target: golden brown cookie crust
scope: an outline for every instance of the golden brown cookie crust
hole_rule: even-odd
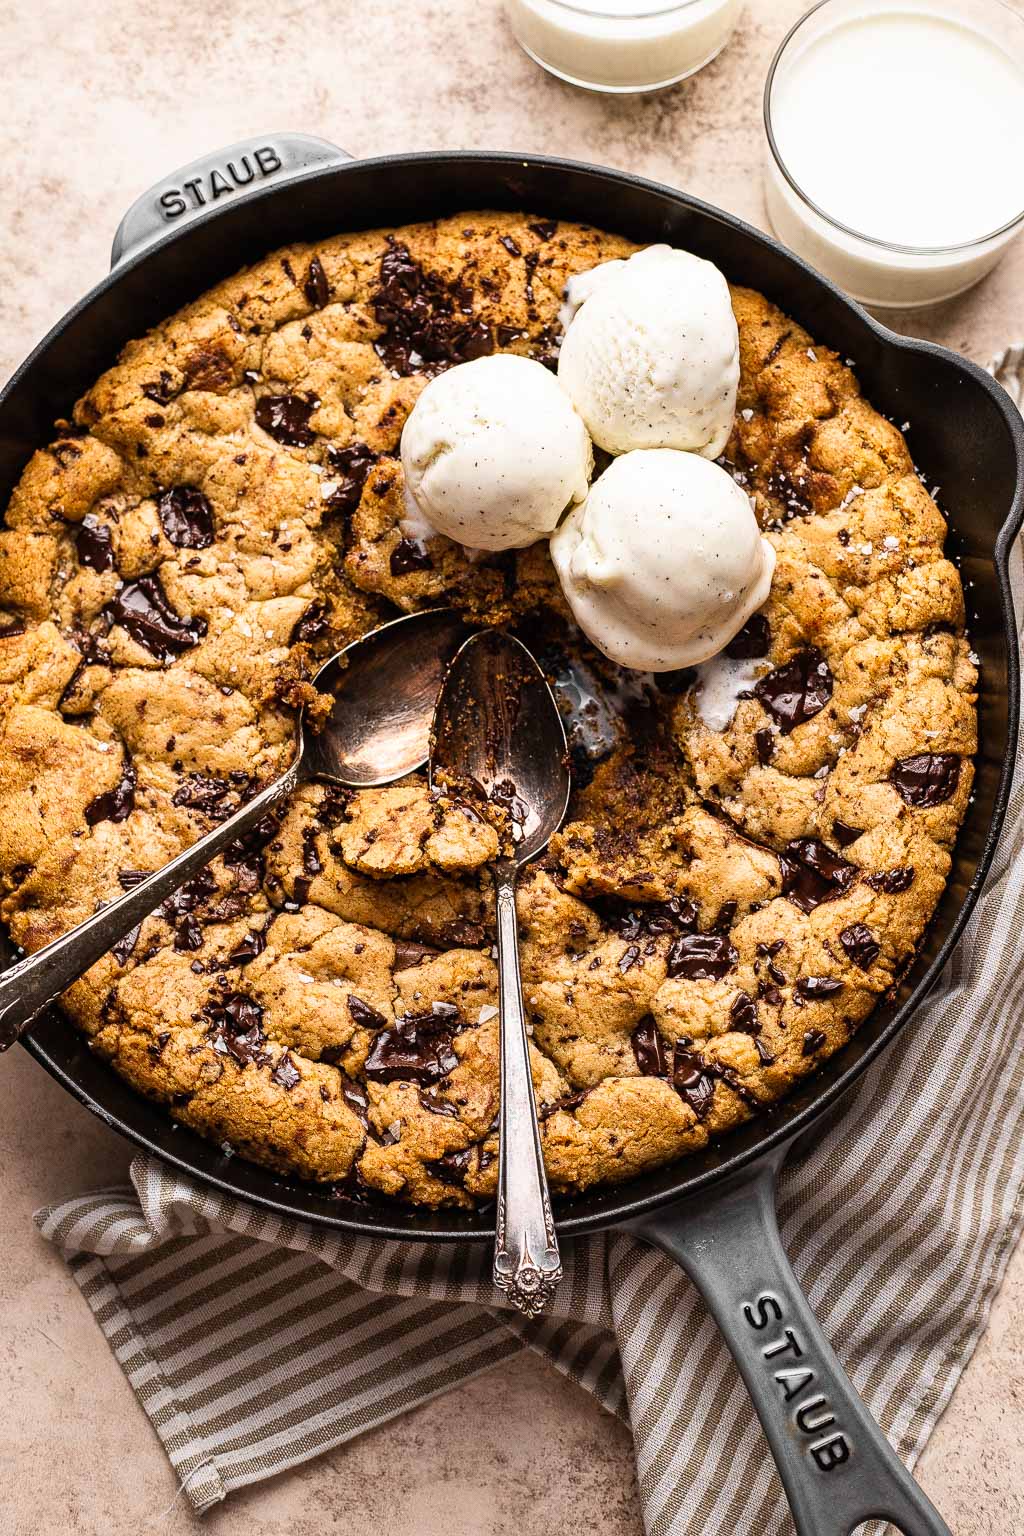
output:
[[[362,233],[280,251],[231,278],[133,344],[78,404],[53,445],[34,454],[12,496],[0,540],[0,912],[16,942],[35,950],[189,844],[289,762],[295,715],[317,661],[391,614],[445,598],[484,622],[523,620],[564,637],[567,614],[544,546],[476,562],[442,537],[425,548],[408,532],[398,449],[403,422],[431,370],[494,348],[552,360],[566,278],[633,248],[619,237],[530,215],[478,212],[400,230]],[[720,733],[703,724],[685,677],[645,688],[613,753],[582,776],[568,822],[520,890],[524,981],[546,1161],[557,1191],[626,1179],[698,1148],[781,1096],[845,1042],[910,960],[942,891],[972,783],[976,680],[957,569],[943,557],[945,522],[914,469],[902,434],[861,398],[852,368],[753,291],[734,288],[742,357],[738,415],[725,459],[751,493],[778,560],[763,627],[747,637],[763,677]],[[307,786],[280,817],[207,871],[70,989],[63,1007],[118,1072],[184,1123],[254,1161],[353,1193],[465,1206],[495,1190],[498,1041],[488,862],[496,846],[492,830],[417,777],[356,795]]]

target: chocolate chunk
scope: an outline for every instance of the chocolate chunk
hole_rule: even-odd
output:
[[[901,893],[910,887],[915,877],[915,870],[911,867],[900,867],[889,871],[885,871],[867,876],[865,882],[869,887],[886,894],[896,894]]]
[[[287,446],[306,447],[315,442],[316,434],[309,426],[309,419],[319,406],[320,402],[316,396],[308,398],[292,394],[262,396],[256,404],[255,417],[257,424],[275,440]]]
[[[125,966],[135,949],[141,930],[141,924],[134,927],[112,946],[111,952],[120,965]]]
[[[293,628],[290,637],[290,644],[302,643],[313,644],[329,631],[328,609],[324,603],[315,602],[299,618]]]
[[[247,791],[253,782],[246,777],[241,785],[216,776],[190,773],[172,795],[173,806],[197,810],[215,820],[223,820],[239,809],[247,797]]]
[[[808,837],[791,841],[780,856],[782,875],[782,893],[804,912],[809,912],[822,903],[837,898],[848,889],[858,873],[857,867],[839,858],[819,839]]]
[[[744,1033],[755,1035],[760,1031],[761,1026],[758,1016],[755,1000],[746,992],[741,992],[736,995],[730,1007],[730,1024],[732,1029]]]
[[[360,1121],[365,1132],[369,1129],[368,1111],[369,1107],[368,1095],[362,1085],[341,1073],[341,1092],[343,1100]],[[331,1062],[333,1053],[325,1050],[321,1059]],[[339,1047],[338,1055],[343,1053]]]
[[[419,1090],[418,1097],[420,1104],[427,1112],[444,1117],[458,1118],[459,1111],[456,1105],[440,1096],[436,1085]]]
[[[79,563],[101,573],[113,569],[114,561],[111,528],[100,521],[94,514],[90,513],[83,518],[76,535],[76,551]]]
[[[796,653],[790,660],[754,683],[753,694],[771,715],[783,734],[789,734],[794,728],[812,718],[825,707],[832,695],[833,675],[823,655],[817,648],[809,647]]]
[[[394,942],[395,954],[394,967],[396,971],[416,967],[423,963],[427,958],[437,955],[440,951],[430,946],[399,939]]]
[[[926,809],[945,803],[954,795],[958,786],[962,760],[959,755],[948,753],[924,753],[895,761],[890,776],[890,780],[903,800],[914,808]]]
[[[222,995],[214,994],[204,1009],[210,1023],[210,1033],[214,1050],[221,1055],[229,1054],[242,1066],[252,1063],[263,1064],[268,1059],[263,1049],[266,1037],[262,1029],[263,1009],[256,1001],[238,991]]]
[[[712,931],[716,933],[727,933],[731,930],[738,908],[738,903],[734,899],[724,903],[720,908],[712,926]]]
[[[271,1074],[273,1082],[287,1091],[292,1089],[301,1081],[301,1076],[290,1053],[286,1051],[281,1057]]]
[[[178,486],[162,492],[157,501],[158,516],[165,535],[172,545],[182,548],[204,549],[213,544],[215,535],[212,510],[205,496],[196,487]]]
[[[330,289],[323,266],[318,256],[313,256],[309,264],[305,281],[303,285],[303,291],[309,303],[316,309],[323,309],[329,301],[330,295]]]
[[[667,1077],[669,1068],[665,1043],[652,1018],[647,1018],[636,1027],[631,1038],[632,1047],[639,1071],[643,1075]]]
[[[670,978],[680,977],[691,980],[722,979],[738,962],[738,954],[731,944],[727,934],[715,933],[682,934],[674,941],[668,954],[667,973]]]
[[[158,404],[165,406],[172,400],[177,392],[174,386],[172,375],[165,370],[160,370],[158,379],[142,385],[142,391],[143,395]]]
[[[463,1187],[477,1151],[476,1143],[458,1151],[446,1153],[440,1158],[426,1165],[430,1172],[442,1182],[457,1187]]]
[[[759,761],[762,766],[767,765],[772,761],[775,753],[775,735],[769,727],[758,729],[754,734],[755,747]]]
[[[549,241],[553,236],[558,228],[557,221],[551,220],[542,220],[529,223],[528,228],[543,242]]]
[[[693,1110],[698,1121],[703,1120],[712,1107],[714,1092],[714,1081],[701,1058],[683,1046],[680,1042],[676,1042],[673,1059],[672,1085],[680,1096]]]
[[[267,945],[267,936],[275,914],[272,912],[261,929],[250,929],[246,935],[230,952],[227,957],[227,964],[240,966],[248,963],[264,952]]]
[[[763,658],[767,655],[770,647],[770,628],[767,618],[761,613],[755,613],[743,626],[725,648],[725,655],[732,659],[741,660],[751,660]]]
[[[585,1088],[572,1094],[563,1096],[551,1102],[542,1103],[538,1108],[538,1118],[542,1121],[549,1119],[552,1115],[559,1111],[571,1111],[579,1107],[589,1096],[591,1089]]]
[[[84,811],[84,817],[88,825],[94,826],[104,821],[119,823],[127,819],[133,809],[137,776],[132,762],[125,760],[119,782],[111,789],[100,794],[87,804]]]
[[[807,1031],[803,1034],[802,1055],[806,1057],[816,1052],[826,1043],[827,1037],[823,1031],[815,1029]]]
[[[158,578],[152,574],[122,586],[108,606],[107,612],[113,622],[122,626],[134,641],[162,662],[195,646],[206,636],[208,626],[205,619],[198,617],[184,619],[171,608]]]
[[[406,247],[393,240],[381,260],[378,291],[373,301],[374,314],[385,332],[373,345],[386,365],[399,374],[414,372],[433,373],[445,366],[490,354],[494,349],[494,339],[488,324],[473,315],[472,297],[465,288],[429,273],[413,259]]]
[[[383,1015],[357,995],[349,994],[347,998],[347,1005],[349,1013],[353,1021],[357,1026],[376,1031],[385,1027],[387,1022]]]
[[[313,827],[308,827],[303,830],[302,838],[303,846],[303,870],[306,875],[313,878],[322,873],[323,867],[316,845],[317,829]]]
[[[642,966],[641,952],[638,945],[632,944],[627,947],[619,958],[618,967],[621,973],[625,974],[638,965]]]
[[[692,932],[696,929],[699,917],[697,906],[692,902],[674,896],[667,902],[656,906],[615,911],[606,919],[622,938],[629,942],[636,942],[663,934]]]
[[[345,820],[353,797],[353,791],[341,785],[327,783],[323,788],[322,798],[315,812],[316,819],[321,825],[330,829],[335,829]]]
[[[436,1082],[451,1073],[459,1063],[452,1047],[452,1038],[461,1022],[457,1008],[452,1004],[434,1003],[430,1009],[406,1015],[393,1026],[378,1031],[364,1065],[365,1076],[376,1081],[387,1082],[399,1079],[411,1079],[422,1084]]]
[[[457,918],[444,925],[440,932],[439,937],[446,946],[464,948],[478,948],[484,943],[485,933],[483,926],[466,918]]]
[[[862,922],[845,927],[838,936],[843,949],[851,961],[864,971],[868,971],[880,954],[880,945],[871,930]]]
[[[844,989],[844,983],[837,978],[813,976],[799,977],[794,990],[794,995],[800,1002],[817,1001],[836,995]]]
[[[434,569],[431,554],[416,541],[403,535],[392,551],[389,562],[391,574],[397,576]]]
[[[356,443],[341,447],[328,447],[327,460],[337,479],[337,485],[325,504],[332,512],[351,513],[358,507],[367,476],[378,457],[364,443]]]
[[[847,847],[863,835],[863,829],[849,826],[837,818],[833,821],[832,836],[839,847]]]

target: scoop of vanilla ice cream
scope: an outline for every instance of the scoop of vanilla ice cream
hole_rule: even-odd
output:
[[[597,444],[611,453],[662,447],[695,451],[714,459],[724,450],[734,419],[739,370],[738,332],[727,283],[717,266],[692,254],[666,245],[654,245],[622,261],[611,261],[569,281],[563,313],[570,321],[559,354],[558,377]]]
[[[433,379],[423,390],[405,424],[400,444],[407,497],[432,528],[469,548],[491,550],[525,547],[550,533],[567,507],[585,497],[593,464],[592,447],[585,426],[553,374],[537,362],[513,354],[494,354],[455,366]]]
[[[551,554],[566,598],[579,625],[599,650],[615,662],[632,669],[659,672],[697,665],[721,650],[767,598],[775,563],[775,549],[761,535],[748,497],[725,470],[699,455],[670,449],[637,450],[616,458],[594,483],[583,505],[575,509],[550,539]]]

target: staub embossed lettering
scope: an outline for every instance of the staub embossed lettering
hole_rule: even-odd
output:
[[[184,181],[181,186],[167,187],[159,194],[158,205],[164,222],[170,222],[187,213],[217,202],[221,198],[249,185],[258,179],[268,178],[284,167],[276,148],[270,145],[262,145]]]
[[[781,1300],[774,1292],[766,1291],[759,1294],[754,1301],[742,1304],[742,1313],[749,1327],[759,1333],[771,1328],[775,1336],[760,1345],[761,1358],[768,1364],[784,1402],[790,1407],[793,1425],[806,1440],[806,1449],[818,1469],[828,1473],[850,1459],[850,1442],[837,1424],[835,1414],[825,1394],[816,1388],[818,1375],[812,1353],[793,1328],[787,1324]]]

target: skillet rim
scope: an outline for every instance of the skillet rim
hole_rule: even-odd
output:
[[[977,902],[997,848],[1007,808],[1017,753],[1020,703],[1020,664],[1009,575],[1009,558],[1024,517],[1024,420],[1000,386],[977,363],[937,344],[894,332],[770,235],[703,200],[659,182],[623,171],[559,157],[484,150],[402,152],[349,160],[267,184],[239,199],[205,210],[124,258],[65,313],[26,357],[0,392],[0,407],[17,389],[34,362],[61,342],[65,329],[77,316],[149,258],[235,208],[282,195],[299,185],[424,164],[453,167],[471,164],[528,172],[533,167],[584,175],[595,183],[655,196],[714,221],[769,249],[808,284],[847,310],[853,320],[887,349],[949,364],[978,385],[998,411],[1015,452],[1017,471],[1014,495],[993,547],[991,560],[998,583],[1007,674],[1006,745],[982,847],[962,900],[934,957],[888,1023],[847,1068],[782,1125],[766,1124],[765,1134],[711,1168],[642,1196],[627,1194],[637,1180],[593,1191],[611,1205],[596,1212],[574,1215],[572,1200],[556,1204],[556,1225],[561,1236],[573,1236],[608,1228],[713,1189],[777,1148],[802,1136],[828,1115],[907,1024],[948,961]],[[278,1198],[238,1188],[230,1178],[202,1170],[107,1110],[29,1031],[20,1043],[75,1099],[136,1146],[223,1193],[293,1219],[358,1236],[406,1242],[486,1243],[494,1236],[488,1213],[483,1226],[417,1226],[418,1215],[443,1222],[450,1214],[400,1207],[402,1224],[362,1219],[354,1202],[342,1213],[299,1209],[288,1197],[295,1185],[284,1181]],[[661,1172],[687,1168],[685,1157]],[[388,1217],[388,1207],[374,1206],[375,1215]]]

